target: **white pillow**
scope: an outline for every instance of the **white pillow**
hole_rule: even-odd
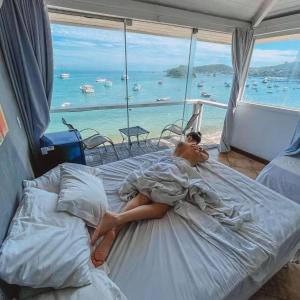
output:
[[[23,183],[23,187],[33,187],[48,191],[48,192],[57,193],[58,195],[60,188],[60,166],[67,166],[75,170],[80,170],[86,172],[95,176],[101,178],[102,173],[103,172],[98,169],[93,167],[89,167],[84,165],[71,163],[64,163],[59,165],[47,172],[43,175],[33,180],[24,180]]]
[[[108,205],[106,194],[103,185],[102,180],[85,172],[71,168],[68,166],[61,166],[61,180],[60,191],[57,206],[57,211],[66,211],[86,221],[91,226],[96,227],[109,206]]]
[[[33,188],[25,188],[23,199],[11,223],[7,237],[3,243],[0,252],[0,277],[8,283],[32,287],[47,287],[60,288],[73,286],[78,287],[91,284],[90,269],[90,249],[88,233],[84,222],[78,218],[63,212],[56,212],[57,198],[57,194]]]
[[[95,268],[91,270],[91,274],[92,284],[84,287],[78,288],[69,288],[49,291],[45,291],[34,296],[32,292],[28,299],[21,296],[25,295],[22,290],[20,299],[41,300],[64,300],[68,299],[77,300],[93,300],[97,299],[104,300],[126,300],[126,298],[119,288],[107,275],[103,270]],[[35,292],[41,292],[40,290]]]

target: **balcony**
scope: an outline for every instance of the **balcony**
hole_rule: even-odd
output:
[[[128,142],[117,138],[113,139],[118,156],[117,158],[112,146],[100,146],[90,150],[86,150],[85,152],[87,164],[91,166],[96,166],[118,160],[145,154],[174,147],[180,140],[180,136],[164,134],[159,144],[158,145],[159,135],[153,137],[140,140],[140,143],[133,139],[131,146],[129,147]],[[149,109],[149,113],[151,113],[150,109],[155,107],[157,108],[187,104],[187,111],[191,113],[185,116],[185,121],[189,120],[192,111],[200,114],[194,123],[192,129],[194,131],[201,131],[203,128],[202,124],[205,106],[226,111],[228,105],[211,100],[195,99],[185,101],[168,101],[146,102],[135,104],[130,104],[128,107],[129,111],[133,109]],[[115,104],[113,105],[99,105],[79,107],[53,108],[51,111],[52,114],[72,113],[77,114],[88,111],[107,111],[127,109],[127,104]],[[221,128],[203,133],[201,144],[208,149],[215,148],[219,143],[221,132]],[[96,129],[101,131],[101,128],[94,128]],[[140,124],[134,124],[135,126]]]

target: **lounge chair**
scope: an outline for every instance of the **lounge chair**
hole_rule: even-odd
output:
[[[115,148],[113,141],[109,138],[100,134],[97,130],[90,128],[86,128],[81,130],[77,130],[73,125],[69,123],[62,117],[62,123],[67,126],[70,132],[71,131],[77,131],[80,133],[89,131],[92,133],[89,137],[82,139],[81,137],[81,141],[83,145],[83,148],[86,149],[90,150],[102,145],[104,146],[106,153],[107,149],[105,143],[109,143],[112,147],[114,151],[117,158],[119,160],[119,156]]]
[[[193,113],[191,117],[184,128],[183,130],[179,125],[175,124],[180,121],[182,122],[183,119],[179,119],[174,122],[174,123],[166,125],[161,132],[161,134],[159,138],[157,146],[158,145],[159,145],[161,139],[164,132],[168,131],[177,135],[184,135],[189,131],[187,130],[191,130],[194,124],[199,116],[200,112],[198,113]]]

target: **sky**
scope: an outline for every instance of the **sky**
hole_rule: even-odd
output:
[[[53,40],[54,58],[55,69],[60,70],[87,70],[117,71],[124,70],[124,31],[91,28],[56,24],[52,24],[51,27]],[[130,32],[127,34],[128,64],[129,71],[163,71],[169,68],[175,67],[181,64],[187,65],[189,53],[190,43],[189,38],[185,39],[157,36]],[[289,62],[294,62],[300,55],[300,40],[290,40],[286,41],[281,41],[255,44],[251,65],[256,67],[274,65]],[[231,50],[229,45],[197,41],[196,46],[194,66],[209,64],[224,64],[231,65]]]

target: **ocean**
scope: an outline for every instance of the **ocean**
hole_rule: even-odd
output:
[[[51,108],[58,108],[63,106],[74,107],[92,105],[126,104],[125,81],[121,81],[122,72],[97,72],[67,71],[71,76],[67,79],[61,79],[59,75],[64,71],[56,71],[54,79],[54,87]],[[186,78],[175,78],[167,77],[165,72],[129,72],[129,103],[155,102],[159,98],[170,98],[170,102],[185,100]],[[127,109],[115,109],[113,110],[105,110],[82,112],[51,113],[51,121],[47,132],[53,132],[67,130],[61,121],[62,116],[79,130],[86,128],[93,128],[117,142],[121,140],[119,129],[127,126]],[[292,108],[300,108],[300,80],[286,80],[278,78],[269,79],[268,83],[263,83],[263,78],[255,77],[248,77],[247,86],[244,97],[247,101],[278,106],[286,106]],[[162,107],[134,108],[129,110],[129,125],[134,126],[138,125],[150,131],[149,137],[158,137],[163,127],[183,117],[188,120],[192,111],[192,105],[186,105],[184,115],[183,112],[184,104],[179,105]],[[224,85],[225,81],[231,86],[232,76],[228,74],[216,74],[215,77],[211,75],[197,74],[197,78],[193,78],[188,98],[203,98],[202,91],[211,94],[209,98],[222,103],[227,103],[230,95],[230,87]],[[203,134],[211,134],[222,130],[226,110],[213,107],[205,106],[203,116],[201,130]],[[84,95],[79,87],[85,84],[93,85],[94,93]],[[96,78],[105,78],[112,81],[112,86],[108,87],[96,82]],[[140,91],[133,91],[134,84],[140,84]],[[198,87],[199,81],[204,86]]]

